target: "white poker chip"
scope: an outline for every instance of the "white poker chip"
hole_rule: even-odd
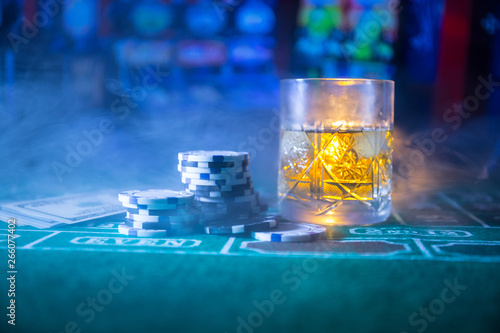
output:
[[[250,181],[250,182],[246,184],[234,185],[205,185],[187,184],[185,188],[189,191],[222,191],[227,192],[245,190],[254,188],[253,182]]]
[[[247,172],[229,173],[214,174],[204,173],[188,173],[182,172],[181,174],[183,178],[199,179],[210,180],[223,180],[232,181],[238,179],[242,179],[250,177],[250,171],[245,171]]]
[[[259,204],[258,200],[251,200],[253,201],[235,202],[210,202],[198,201],[197,204],[197,208],[200,209],[214,208],[215,209],[225,209],[234,210],[250,208],[259,206]]]
[[[217,198],[232,197],[241,196],[245,196],[250,195],[255,193],[253,189],[246,189],[248,190],[232,191],[199,191],[189,190],[197,197],[202,197]]]
[[[126,225],[134,228],[150,230],[178,229],[182,229],[195,227],[195,226],[199,225],[199,219],[191,221],[177,222],[147,222],[137,221],[126,219],[124,220]]]
[[[174,209],[161,210],[151,209],[137,209],[127,208],[127,212],[131,213],[131,214],[147,216],[177,216],[189,214],[193,208],[192,207],[188,209],[180,209],[182,208]]]
[[[202,208],[201,210],[201,215],[210,214],[259,214],[261,211],[260,207],[256,206],[252,206],[254,207],[250,207],[239,209],[215,208]]]
[[[126,214],[126,218],[133,221],[146,222],[165,222],[180,223],[184,222],[189,223],[195,221],[199,219],[199,214],[196,210],[192,212],[183,214],[179,213],[178,215],[174,216],[152,216],[144,215],[132,214],[128,212]]]
[[[182,152],[178,153],[178,159],[181,161],[207,162],[220,162],[243,161],[249,159],[249,154],[246,152],[224,151],[192,151]]]
[[[136,190],[126,191],[118,194],[118,198],[122,203],[146,205],[160,205],[185,204],[190,204],[194,201],[194,196],[192,193],[185,191],[176,191],[164,189],[151,189],[142,191]]]
[[[232,203],[249,202],[258,203],[258,198],[259,200],[258,192],[253,194],[243,196],[227,197],[208,197],[198,196],[197,195],[196,200],[200,202],[221,203]]]
[[[275,216],[267,216],[265,217],[243,218],[237,218],[229,219],[211,223],[204,226],[204,229],[207,234],[238,234],[257,230],[260,231],[269,230],[277,226],[277,222]]]
[[[305,223],[282,222],[275,228],[269,231],[260,231],[252,232],[252,237],[261,241],[276,242],[305,242],[319,239],[325,236],[326,232],[326,228],[318,225]]]
[[[200,174],[201,173],[214,174],[235,173],[245,172],[248,171],[248,167],[243,167],[239,166],[239,167],[217,168],[211,168],[191,167],[187,167],[179,165],[178,165],[177,169],[179,172],[190,173]]]
[[[232,168],[247,168],[249,164],[249,160],[238,161],[224,162],[199,162],[193,161],[179,160],[179,162],[178,166],[182,167],[203,168],[207,168],[212,169],[217,168],[221,169]]]
[[[218,180],[208,180],[198,179],[186,178],[182,177],[181,182],[185,184],[195,185],[214,186],[221,186],[238,185],[249,184],[253,181],[251,181],[251,177],[239,179],[232,179],[228,180],[224,179]]]
[[[122,206],[126,208],[133,209],[154,210],[162,210],[181,209],[185,209],[193,206],[194,202],[194,200],[192,203],[174,204],[167,204],[151,205],[147,205],[133,204],[122,202]]]
[[[121,223],[118,227],[119,233],[124,235],[136,237],[173,237],[193,234],[196,232],[196,228],[172,229],[163,229],[159,230],[147,229],[143,229],[131,227],[125,224],[126,223]]]

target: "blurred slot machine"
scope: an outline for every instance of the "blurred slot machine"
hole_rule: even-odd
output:
[[[101,9],[99,0],[81,0],[77,1],[69,1],[63,3],[61,21],[62,30],[65,35],[65,42],[63,48],[63,90],[69,93],[65,96],[71,96],[72,103],[74,103],[81,108],[98,108],[103,106],[104,100],[105,59],[101,51],[98,37],[100,10]]]
[[[276,24],[276,18],[272,5],[260,0],[251,0],[244,3],[236,10],[235,17],[235,25],[238,33],[230,42],[230,59],[234,71],[243,73],[250,72],[265,74],[270,74],[275,70],[274,61],[274,48],[276,44],[275,38],[273,34]]]
[[[209,83],[213,84],[221,83],[224,77],[227,73],[227,46],[225,42],[224,30],[227,24],[227,13],[216,6],[209,0],[203,0],[185,5],[184,22],[183,27],[186,35],[179,39],[176,45],[176,70],[173,74],[178,85],[182,87],[185,84]]]
[[[258,73],[266,75],[273,72],[274,68],[273,59],[273,49],[275,45],[275,39],[273,35],[275,24],[274,2],[259,0],[218,0],[214,1],[202,0],[186,7],[185,23],[190,40],[180,41],[177,46],[177,60],[180,67],[184,69],[187,82],[197,82],[209,80],[232,88],[236,82],[241,82],[241,76]]]
[[[391,0],[337,0],[333,1],[319,0],[303,0],[299,9],[297,38],[293,51],[294,55],[293,66],[297,74],[304,75],[308,77],[358,77],[382,79],[392,79],[394,69],[391,63],[394,56],[394,43],[397,38],[398,18],[391,5]]]
[[[175,24],[176,8],[170,1],[153,0],[131,1],[119,1],[109,9],[110,17],[109,21],[113,23],[113,33],[116,38],[113,48],[115,58],[118,69],[119,83],[114,85],[111,90],[117,94],[124,94],[130,97],[136,102],[142,103],[146,108],[152,100],[164,101],[169,98],[166,87],[171,80],[170,75],[172,68],[174,55],[173,50],[173,41]]]

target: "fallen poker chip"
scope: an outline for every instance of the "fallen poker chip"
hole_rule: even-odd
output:
[[[199,218],[199,213],[180,214],[175,216],[152,216],[133,214],[126,212],[126,218],[133,221],[146,222],[167,222],[180,223],[185,222],[187,223],[197,221]]]
[[[148,229],[143,229],[131,227],[124,223],[120,223],[118,227],[119,233],[127,236],[140,237],[171,237],[188,235],[196,233],[197,229],[196,228],[174,229],[162,229],[158,230]]]
[[[179,164],[178,165],[179,167],[202,168],[206,168],[210,169],[215,168],[243,168],[248,167],[249,163],[249,160],[238,161],[224,162],[199,162],[193,161],[179,160]]]
[[[238,179],[225,179],[213,180],[195,179],[182,177],[181,182],[185,184],[203,185],[210,186],[219,186],[238,185],[249,184],[253,181],[251,181],[251,177]]]
[[[255,231],[251,233],[252,237],[258,240],[272,242],[303,242],[312,241],[323,238],[326,233],[326,228],[318,225],[305,223],[281,222],[277,227],[269,231]]]
[[[192,151],[182,152],[178,153],[178,159],[181,161],[209,162],[227,162],[242,161],[249,160],[249,154],[246,152],[224,151],[208,151],[201,150],[197,151]]]
[[[194,196],[192,193],[185,191],[176,191],[164,189],[152,189],[148,190],[135,190],[127,191],[119,193],[118,198],[122,203],[148,205],[161,205],[184,204],[189,204],[193,202]]]
[[[204,228],[205,233],[210,234],[237,234],[254,231],[260,231],[269,230],[276,227],[279,224],[274,216],[264,216],[266,217],[242,218],[229,219],[210,223],[205,225]]]

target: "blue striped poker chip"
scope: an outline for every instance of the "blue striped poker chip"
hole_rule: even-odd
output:
[[[194,201],[193,201],[189,203],[177,204],[167,204],[149,205],[131,204],[122,202],[122,205],[126,208],[134,209],[149,210],[161,210],[182,209],[187,209],[194,206]]]
[[[185,184],[201,185],[210,186],[219,186],[236,185],[249,184],[252,182],[251,177],[239,179],[234,179],[226,180],[228,179],[212,180],[196,179],[190,178],[186,178],[182,177],[181,182]]]
[[[253,182],[250,181],[249,183],[237,185],[204,185],[188,184],[186,185],[186,189],[191,192],[194,191],[219,191],[224,192],[239,191],[243,190],[252,189],[254,188]]]
[[[253,208],[244,209],[236,210],[214,209],[209,209],[201,211],[201,218],[211,215],[221,215],[234,216],[238,216],[244,214],[246,215],[244,216],[251,216],[260,215],[260,210],[257,206]]]
[[[148,222],[134,221],[129,219],[125,219],[125,224],[128,226],[141,229],[153,230],[174,229],[178,229],[191,228],[199,225],[199,220],[188,222]]]
[[[304,242],[317,240],[323,238],[326,233],[326,228],[318,225],[305,223],[281,222],[277,227],[269,231],[254,231],[251,233],[252,237],[258,240],[272,242]]]
[[[258,205],[254,205],[250,206],[250,205],[246,207],[206,207],[199,208],[202,216],[208,214],[260,214],[261,210],[261,209]]]
[[[236,180],[249,178],[250,177],[250,173],[248,170],[247,172],[229,173],[214,174],[206,173],[181,173],[182,177],[185,178],[205,180],[225,180],[229,182]]]
[[[198,209],[212,208],[216,208],[221,209],[219,208],[230,209],[242,209],[256,207],[259,205],[258,201],[254,200],[255,201],[237,202],[208,202],[198,201],[197,206]]]
[[[204,225],[204,231],[208,234],[238,234],[255,231],[268,231],[273,228],[277,226],[278,222],[274,216],[267,216],[263,217],[246,218],[234,219],[229,219],[221,221],[211,223]]]
[[[243,213],[236,213],[214,214],[203,214],[201,218],[200,219],[200,225],[205,225],[209,222],[213,222],[218,221],[229,219],[237,219],[252,218],[260,216],[260,214],[258,213],[245,213],[241,212]]]
[[[202,212],[217,211],[229,211],[233,212],[244,211],[248,211],[252,210],[253,211],[260,212],[260,205],[254,202],[245,202],[244,205],[237,204],[233,204],[211,205],[199,205],[198,210]]]
[[[162,210],[140,209],[136,209],[126,208],[127,212],[131,214],[147,216],[177,216],[186,215],[190,213],[192,211],[189,209],[176,209]]]
[[[182,167],[206,168],[237,168],[242,167],[240,168],[248,167],[249,163],[249,160],[238,161],[224,162],[201,162],[181,160],[179,162],[179,166]]]
[[[246,152],[224,151],[206,151],[200,150],[198,151],[192,151],[182,152],[178,153],[178,159],[182,161],[209,162],[229,162],[249,160],[249,154]]]
[[[254,189],[246,189],[248,190],[228,191],[189,191],[192,193],[197,197],[199,196],[212,198],[229,197],[244,196],[254,194]]]
[[[208,197],[198,196],[197,195],[196,200],[200,202],[221,203],[234,203],[251,202],[258,203],[259,195],[257,191],[253,194],[241,196],[227,197]]]
[[[228,173],[232,174],[237,173],[246,172],[248,171],[248,167],[242,167],[220,168],[204,168],[192,167],[178,166],[177,169],[180,172],[187,173],[202,174],[200,173],[211,174],[223,174]]]
[[[196,233],[197,228],[172,229],[162,229],[158,230],[148,229],[143,229],[131,227],[124,223],[120,223],[118,227],[119,233],[127,236],[138,237],[172,237],[190,235]]]
[[[199,212],[197,211],[190,212],[192,213],[173,216],[150,216],[144,215],[132,214],[128,212],[126,214],[126,218],[130,220],[142,222],[163,222],[184,223],[182,222],[188,223],[196,221],[199,219]]]
[[[164,189],[151,189],[149,190],[134,190],[122,192],[118,194],[119,201],[123,203],[133,204],[150,205],[160,205],[183,204],[188,204],[193,202],[194,196],[193,194],[185,191],[175,191]]]

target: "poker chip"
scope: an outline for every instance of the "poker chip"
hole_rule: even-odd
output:
[[[190,213],[190,210],[182,209],[170,209],[166,210],[146,209],[135,209],[127,208],[127,212],[131,214],[137,215],[150,216],[174,216],[185,215]]]
[[[232,179],[226,180],[228,179],[210,180],[187,178],[182,177],[181,179],[182,183],[187,184],[201,185],[212,186],[236,185],[248,184],[251,182],[251,178]]]
[[[178,158],[179,160],[199,162],[231,162],[248,160],[250,155],[246,152],[222,151],[201,151],[194,151],[182,152],[178,153]]]
[[[187,235],[196,232],[196,228],[200,222],[200,211],[194,208],[196,202],[194,194],[187,191],[175,191],[164,189],[152,189],[154,190],[136,191],[127,191],[119,193],[118,198],[127,210],[125,222],[120,224],[118,230],[123,235],[138,237],[166,237],[183,235]]]
[[[192,193],[196,196],[201,197],[215,198],[224,197],[229,197],[244,196],[254,194],[254,190],[252,189],[246,189],[248,190],[230,191],[201,191],[203,190],[195,191],[189,191]]]
[[[186,173],[182,172],[181,174],[183,178],[197,179],[204,180],[225,180],[230,182],[234,180],[245,179],[249,178],[250,176],[250,172],[246,171],[248,172],[228,173],[213,174],[207,173]]]
[[[199,220],[194,220],[191,222],[147,222],[136,221],[128,219],[125,219],[125,224],[128,226],[141,229],[153,230],[174,229],[182,229],[195,227],[199,224]]]
[[[184,222],[189,223],[197,220],[199,217],[196,213],[185,214],[181,214],[174,216],[153,216],[133,214],[126,212],[126,218],[133,221],[148,222],[180,222],[180,223]]]
[[[194,201],[188,204],[186,203],[180,204],[164,204],[146,205],[134,204],[126,203],[122,202],[123,207],[133,209],[157,210],[161,210],[180,209],[185,209],[193,206],[194,202]]]
[[[200,196],[196,198],[196,200],[201,202],[220,203],[232,203],[249,202],[253,202],[257,203],[257,194],[255,193],[256,194],[252,194],[244,196],[224,197],[202,197]]]
[[[240,191],[249,189],[253,189],[254,187],[252,182],[249,182],[251,183],[236,185],[204,185],[188,184],[186,187],[187,190],[191,192],[194,191],[214,191],[225,192]]]
[[[230,218],[232,219],[251,218],[258,216],[263,210],[260,204],[258,192],[254,191],[254,187],[248,167],[249,163],[249,154],[245,152],[219,151],[191,151],[178,154],[179,163],[177,168],[181,174],[181,182],[185,184],[186,190],[194,195],[197,209],[201,212],[200,220],[202,224],[212,221],[218,221]]]
[[[238,219],[244,219],[253,218],[257,216],[256,214],[242,213],[235,214],[237,213],[233,214],[226,214],[222,215],[218,214],[203,214],[202,220],[201,218],[199,223],[203,226],[208,224],[206,223],[212,222],[221,221],[221,219],[229,219],[233,218]]]
[[[248,214],[259,214],[261,211],[260,207],[256,206],[252,207],[243,208],[202,208],[201,211],[202,214],[239,214],[243,213]]]
[[[249,163],[249,160],[238,161],[224,162],[197,162],[193,161],[179,160],[179,166],[182,167],[205,168],[241,168],[248,167]]]
[[[275,228],[269,231],[253,231],[251,234],[253,238],[263,241],[276,242],[304,242],[316,240],[322,238],[326,234],[326,230],[324,227],[314,224],[302,223],[282,222]]]
[[[233,202],[210,202],[198,201],[197,206],[199,209],[214,208],[236,209],[243,209],[253,207],[257,207],[258,205],[258,200],[254,200],[256,201]],[[201,197],[198,197],[197,200],[201,200]]]
[[[254,231],[261,231],[268,230],[277,226],[278,222],[274,216],[267,216],[265,217],[246,218],[234,219],[229,219],[208,224],[204,226],[204,231],[208,234],[237,234]]]
[[[181,166],[179,165],[177,169],[179,172],[201,174],[199,173],[215,174],[236,173],[246,172],[248,171],[248,167],[241,167],[219,168],[207,168],[189,167]]]
[[[161,189],[152,189],[150,190],[139,191],[135,190],[123,192],[118,194],[119,200],[123,203],[133,204],[150,205],[161,205],[184,204],[191,204],[195,196],[191,193],[186,191],[176,191]]]
[[[126,225],[126,223],[121,223],[118,227],[119,233],[124,235],[136,237],[172,237],[179,236],[188,235],[192,234],[196,232],[196,228],[172,229],[161,229],[157,230],[151,229],[146,229],[136,228]]]

